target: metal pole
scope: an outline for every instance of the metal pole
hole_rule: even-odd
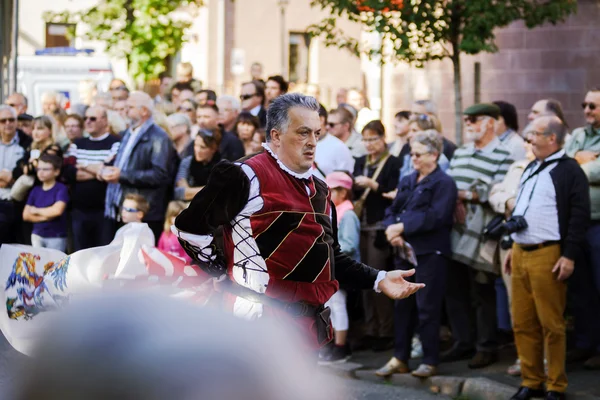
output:
[[[281,68],[282,74],[285,79],[289,79],[287,70],[288,68],[286,43],[286,35],[285,12],[285,4],[281,4],[281,50]]]
[[[0,103],[4,103],[5,85],[5,47],[4,33],[7,31],[4,27],[4,23],[6,22],[5,11],[6,13],[4,2],[0,0]]]
[[[13,57],[13,67],[12,88],[12,92],[17,92],[17,86],[18,64],[18,43],[19,21],[19,0],[14,0],[13,13],[13,47],[12,51]]]

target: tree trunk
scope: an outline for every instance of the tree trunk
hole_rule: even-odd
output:
[[[462,128],[463,116],[462,93],[461,76],[460,51],[457,44],[452,43],[453,51],[452,58],[453,68],[454,97],[455,99],[455,137],[457,146],[461,146],[462,142],[463,126]]]

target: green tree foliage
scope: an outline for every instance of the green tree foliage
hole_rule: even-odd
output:
[[[497,52],[494,34],[496,28],[504,27],[517,20],[523,20],[528,29],[546,23],[556,24],[577,10],[577,0],[315,0],[311,0],[311,5],[327,11],[332,15],[309,27],[309,32],[313,35],[322,37],[326,45],[346,49],[357,55],[364,54],[369,56],[382,55],[382,59],[406,62],[421,68],[426,62],[448,58],[452,60],[454,72],[456,127],[457,142],[461,143],[462,123],[462,102],[460,64],[460,53],[477,54],[481,52]],[[340,17],[362,24],[368,32],[378,32],[388,45],[378,48],[369,48],[357,38],[348,36],[336,25]]]
[[[190,26],[190,22],[173,18],[172,12],[185,6],[192,11],[202,4],[200,0],[99,0],[98,4],[92,8],[76,12],[44,12],[44,19],[48,22],[83,24],[87,29],[84,35],[85,40],[97,40],[105,43],[107,53],[116,58],[123,58],[127,60],[129,72],[134,78],[146,80],[157,75],[165,69],[165,60],[177,53],[183,44],[185,30]]]

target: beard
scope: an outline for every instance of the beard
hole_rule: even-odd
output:
[[[472,142],[480,140],[485,134],[486,132],[485,126],[483,126],[478,130],[473,130],[469,131],[469,130],[465,132],[465,138],[467,142]]]

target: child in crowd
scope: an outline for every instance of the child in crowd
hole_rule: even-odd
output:
[[[65,252],[67,244],[67,224],[65,211],[69,198],[67,186],[57,181],[62,165],[62,158],[56,155],[46,153],[41,155],[37,163],[37,176],[40,184],[33,187],[29,195],[23,214],[23,220],[34,223],[31,239],[32,246],[56,249]]]
[[[121,209],[121,218],[123,223],[125,224],[137,222],[137,223],[141,223],[144,217],[150,208],[148,203],[146,199],[142,196],[138,194],[129,194],[125,196]]]
[[[43,151],[54,143],[52,135],[52,120],[46,116],[42,116],[34,118],[32,136],[33,140],[25,161],[23,164],[23,170],[24,174],[32,174],[37,164],[37,162]]]
[[[184,259],[187,264],[191,264],[192,260],[182,247],[176,235],[171,232],[171,227],[175,222],[175,218],[186,208],[186,204],[181,201],[171,201],[168,205],[164,225],[164,230],[158,242],[158,249],[179,257]]]
[[[331,199],[335,206],[337,216],[338,234],[338,241],[342,252],[356,261],[360,261],[359,243],[360,239],[360,221],[353,209],[353,205],[351,201],[353,182],[352,178],[345,172],[334,172],[327,175],[326,181],[331,191]],[[347,334],[349,326],[349,321],[346,303],[346,291],[341,287],[326,304],[331,310],[331,318],[335,336],[334,345],[326,348],[321,354],[319,363],[322,365],[345,362],[350,358],[351,352],[347,340]]]

